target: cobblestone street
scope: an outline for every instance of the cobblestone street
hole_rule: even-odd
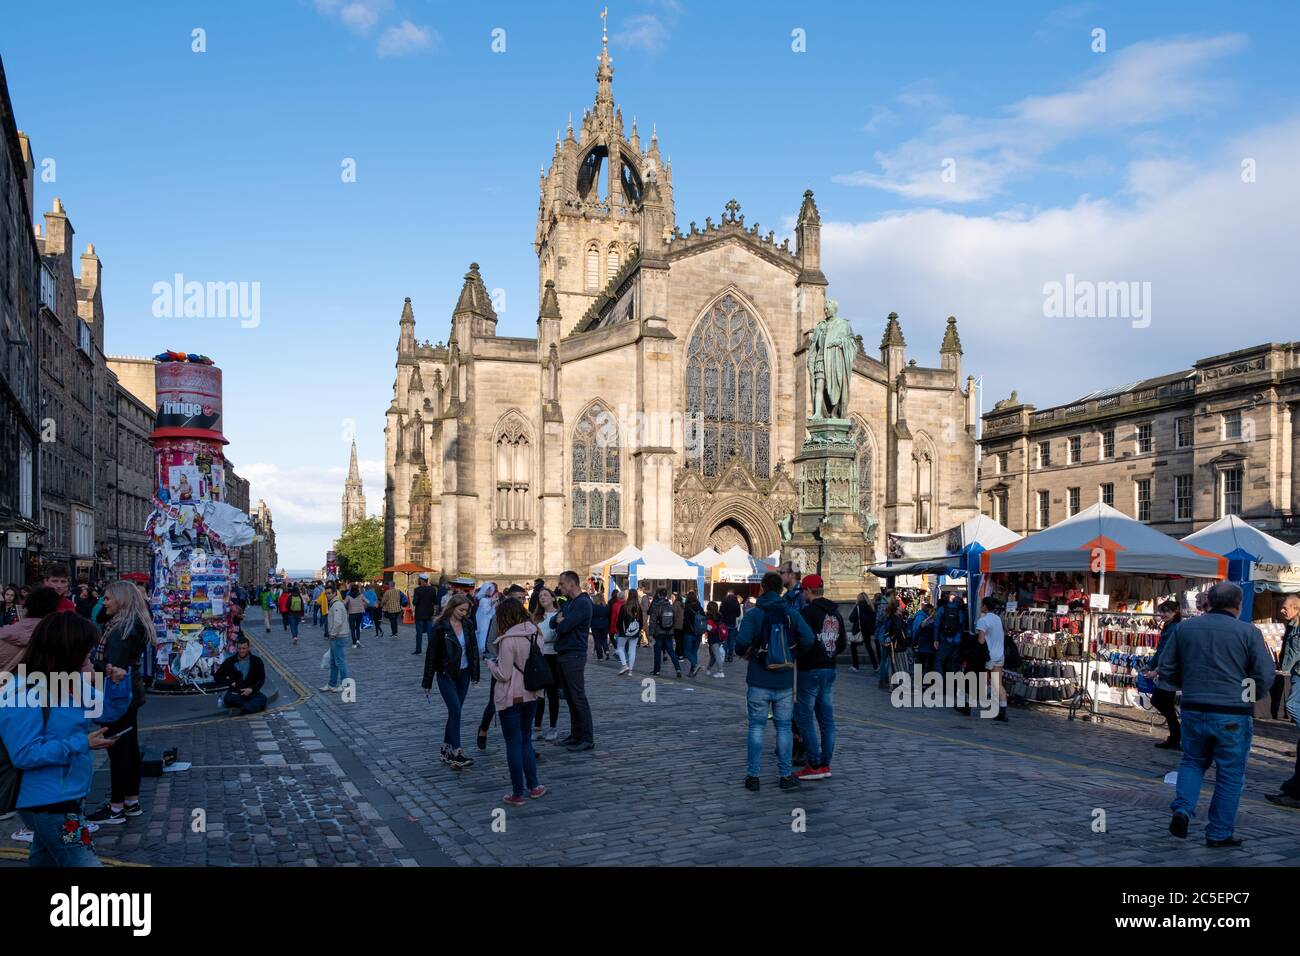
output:
[[[1247,841],[1241,850],[1209,850],[1203,846],[1204,801],[1186,842],[1165,833],[1172,790],[1161,778],[1177,765],[1177,755],[1152,749],[1161,731],[1138,721],[1069,722],[1062,708],[1013,710],[1009,726],[947,712],[895,709],[869,673],[840,668],[835,694],[838,730],[833,779],[779,792],[768,732],[761,793],[744,791],[744,669],[738,664],[722,679],[675,680],[670,667],[653,685],[654,702],[643,701],[651,656],[642,648],[635,678],[617,676],[615,665],[591,661],[587,667],[598,749],[584,755],[537,743],[546,797],[519,809],[503,807],[508,778],[499,728],[494,724],[486,753],[475,750],[472,736],[486,699],[487,682],[470,689],[462,736],[475,765],[457,773],[436,759],[445,710],[437,693],[426,703],[409,626],[396,639],[367,637],[361,651],[348,651],[357,702],[317,692],[324,641],[308,626],[296,648],[278,628],[253,636],[270,663],[287,673],[281,698],[266,715],[144,727],[144,747],[177,746],[193,769],[144,781],[145,816],[95,834],[100,854],[112,863],[157,865],[734,864],[1300,865],[1296,815],[1262,799],[1289,771],[1294,735],[1287,727],[1257,733],[1236,832]],[[91,803],[100,798],[108,782],[106,767],[97,772]],[[3,859],[16,864],[22,846],[5,839]],[[1093,832],[1097,809],[1105,810],[1105,832]],[[206,817],[196,833],[196,809]]]

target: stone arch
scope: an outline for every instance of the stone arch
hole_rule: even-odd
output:
[[[750,298],[730,283],[706,302],[687,332],[682,358],[684,403],[688,433],[687,466],[708,478],[721,474],[728,461],[737,454],[755,476],[766,480],[772,474],[779,365],[775,343],[762,316]]]
[[[772,518],[755,501],[743,496],[728,496],[715,504],[696,523],[690,554],[695,554],[709,546],[709,542],[716,529],[729,523],[738,526],[749,540],[752,554],[761,558],[778,550],[780,546],[780,532]]]

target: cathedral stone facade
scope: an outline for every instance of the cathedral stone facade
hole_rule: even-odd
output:
[[[541,178],[536,237],[540,305],[535,338],[497,336],[497,317],[477,262],[468,267],[446,344],[417,341],[411,299],[401,309],[393,401],[386,414],[386,562],[416,561],[451,573],[508,580],[582,569],[628,545],[659,541],[687,557],[710,545],[723,551],[735,543],[762,557],[781,547],[780,522],[797,509],[794,467],[809,416],[806,350],[809,332],[824,315],[828,278],[821,272],[820,216],[811,191],[803,193],[793,244],[746,222],[737,202],[729,201],[719,217],[679,228],[674,208],[671,164],[662,163],[657,135],[643,142],[634,123],[628,132],[613,97],[611,59],[602,43],[595,103],[555,146],[550,168]],[[857,449],[859,518],[880,553],[884,531],[939,531],[977,514],[973,382],[964,375],[956,320],[949,317],[937,369],[909,362],[899,317],[889,315],[878,351],[868,355],[859,336],[849,406]]]

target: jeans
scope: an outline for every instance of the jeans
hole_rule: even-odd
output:
[[[340,636],[330,640],[330,670],[329,687],[340,687],[343,681],[347,680],[349,675],[346,657],[346,640]]]
[[[258,713],[265,710],[268,702],[266,696],[260,692],[256,692],[246,698],[235,691],[228,691],[223,698],[223,705],[228,708],[237,709],[244,715]]]
[[[750,686],[747,691],[748,730],[747,751],[747,776],[759,777],[764,734],[770,707],[773,713],[776,730],[778,773],[783,778],[792,774],[792,760],[793,738],[791,722],[794,708],[794,695],[792,689],[776,690]]]
[[[142,758],[139,744],[138,719],[139,707],[133,704],[119,719],[106,727],[109,734],[121,734],[108,752],[110,771],[110,802],[116,804],[122,804],[126,798],[139,796],[142,771]]]
[[[609,643],[607,635],[603,633],[599,634],[593,632],[592,637],[595,656],[597,660],[601,660],[605,659],[610,655],[609,648]]]
[[[1216,769],[1216,779],[1208,814],[1206,839],[1224,839],[1232,836],[1241,794],[1244,788],[1245,769],[1253,735],[1253,716],[1247,715],[1211,713],[1185,709],[1182,715],[1182,758],[1177,772],[1176,795],[1171,807],[1172,812],[1194,817],[1205,772],[1212,762]]]
[[[1292,683],[1290,693],[1286,699],[1286,712],[1300,728],[1300,675],[1291,674]],[[1292,777],[1282,784],[1280,789],[1283,793],[1300,800],[1300,751],[1298,751],[1295,768]]]
[[[289,616],[289,627],[293,639],[297,641],[299,634],[299,628],[301,619],[301,615],[294,614]]]
[[[699,635],[686,634],[685,638],[686,648],[685,646],[686,658],[691,666],[692,670],[698,668],[699,662],[699,650],[701,639]]]
[[[400,612],[385,612],[383,616],[388,620],[391,636],[396,637],[398,630],[398,626],[401,616]]]
[[[364,613],[348,614],[352,642],[355,646],[360,641],[362,621],[364,617]]]
[[[622,664],[630,670],[634,669],[636,651],[638,644],[638,637],[634,636],[630,637],[621,634],[617,639],[617,654]]]
[[[833,711],[833,692],[836,673],[835,668],[818,668],[799,673],[797,697],[795,711],[799,729],[805,745],[807,765],[814,767],[830,766],[835,740],[835,725]]]
[[[594,737],[591,710],[585,691],[585,677],[586,655],[585,650],[557,654],[557,662],[570,713],[570,738],[583,743],[594,743]]]
[[[422,652],[422,640],[424,636],[431,635],[432,623],[432,619],[415,619],[416,653]]]
[[[468,668],[460,668],[455,678],[449,678],[441,674],[437,675],[437,685],[448,712],[442,743],[453,751],[461,749],[461,710],[469,688],[470,678]]]
[[[887,644],[882,641],[877,640],[880,662],[878,668],[878,677],[880,681],[889,681],[893,672],[892,645]]]
[[[665,651],[671,659],[675,669],[680,674],[681,669],[680,660],[675,649],[675,637],[672,632],[664,632],[655,637],[653,674],[659,674]]]
[[[935,653],[935,669],[941,676],[950,673],[960,671],[961,659],[961,643],[957,641],[941,641],[939,649]]]
[[[538,702],[534,700],[514,705],[498,713],[506,746],[507,760],[514,796],[521,797],[525,795],[525,787],[530,790],[538,786],[535,752],[531,737],[530,728],[535,708]]]
[[[90,833],[85,829],[87,822],[82,813],[50,813],[19,810],[19,815],[23,823],[33,834],[28,863],[28,867],[98,867],[102,865],[95,855]],[[75,821],[76,830],[69,830],[67,826],[68,821]]]
[[[734,623],[727,622],[728,637],[724,643],[725,651],[725,662],[731,662],[734,658],[734,647],[736,631],[739,623],[738,621]]]
[[[312,626],[319,626],[321,622],[320,608],[317,602],[313,601],[311,606],[312,616]]]

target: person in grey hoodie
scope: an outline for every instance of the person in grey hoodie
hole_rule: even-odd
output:
[[[1175,837],[1186,838],[1206,771],[1212,762],[1216,769],[1214,790],[1208,813],[1205,844],[1209,847],[1239,847],[1243,841],[1232,836],[1253,735],[1253,705],[1260,691],[1267,692],[1276,674],[1273,658],[1256,626],[1238,619],[1242,602],[1241,588],[1229,582],[1219,582],[1209,590],[1210,612],[1184,621],[1162,640],[1159,679],[1182,689],[1182,751],[1169,830]]]

